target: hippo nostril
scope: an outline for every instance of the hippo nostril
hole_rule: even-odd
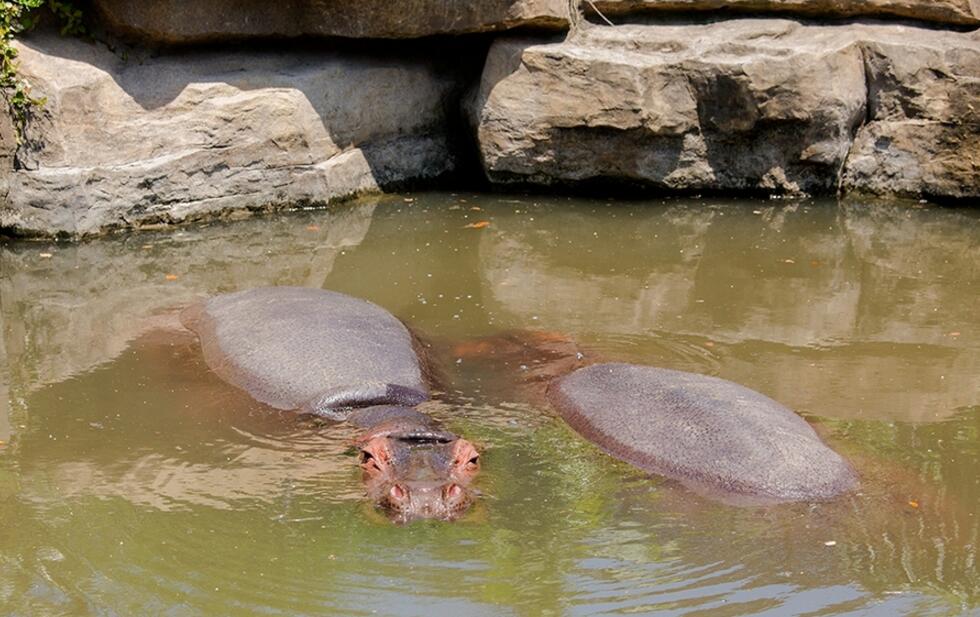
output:
[[[404,502],[406,499],[408,494],[406,489],[402,485],[396,484],[390,488],[389,493],[390,497],[397,502]]]
[[[463,489],[457,484],[453,483],[448,485],[443,489],[443,493],[444,499],[449,500],[453,500],[457,499],[462,495]]]

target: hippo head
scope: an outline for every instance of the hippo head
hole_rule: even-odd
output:
[[[470,442],[451,433],[434,427],[430,424],[396,419],[374,427],[359,439],[360,461],[369,497],[389,514],[393,522],[404,523],[419,519],[453,520],[463,514],[473,502],[473,491],[468,487],[479,470],[479,454]]]

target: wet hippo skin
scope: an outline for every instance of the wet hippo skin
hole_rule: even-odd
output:
[[[340,293],[317,289],[293,287],[271,287],[254,289],[208,298],[188,308],[180,317],[184,325],[198,334],[206,363],[223,379],[247,391],[256,399],[278,409],[296,409],[340,419],[345,409],[381,404],[414,406],[428,399],[428,392],[410,332],[397,318],[375,304]]]
[[[809,425],[790,410],[762,394],[723,379],[672,370],[627,364],[597,364],[574,372],[551,385],[548,396],[568,424],[611,455],[640,468],[679,481],[698,492],[731,503],[749,504],[828,499],[857,487],[857,476],[849,464],[821,441]]]
[[[252,397],[275,408],[317,414],[364,430],[357,441],[367,496],[399,523],[422,518],[455,519],[468,509],[475,495],[468,485],[479,471],[479,453],[470,442],[446,430],[414,407],[430,397],[412,335],[400,321],[378,305],[339,293],[311,288],[273,287],[254,289],[208,298],[186,309],[180,317],[185,326],[198,334],[206,364],[221,378],[249,393]]]

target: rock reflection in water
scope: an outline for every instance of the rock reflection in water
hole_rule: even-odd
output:
[[[2,312],[0,310],[0,449],[9,441],[11,436],[10,415],[9,375],[4,332],[4,320]]]
[[[175,323],[169,312],[205,295],[259,285],[295,285],[321,287],[340,251],[358,246],[369,229],[376,202],[369,199],[317,215],[315,226],[298,217],[272,217],[235,224],[213,225],[164,234],[136,234],[123,240],[97,241],[53,246],[29,243],[0,248],[0,311],[4,318],[9,367],[13,380],[28,392],[47,383],[55,383],[114,359],[143,332]],[[47,258],[38,257],[45,250],[54,256]]]
[[[598,217],[575,211],[553,213],[546,224],[530,225],[516,218],[500,220],[482,236],[479,247],[487,307],[514,324],[535,323],[546,329],[570,332],[596,343],[596,350],[614,358],[715,374],[751,386],[797,409],[829,417],[926,421],[947,417],[965,406],[977,404],[980,390],[980,335],[973,327],[976,297],[980,297],[980,222],[975,212],[912,208],[906,205],[818,204],[805,203],[759,207],[754,216],[746,216],[742,205],[719,203],[705,207],[609,208]]]
[[[42,503],[53,499],[78,499],[92,496],[124,499],[136,505],[166,511],[206,507],[222,510],[313,495],[335,501],[363,498],[363,489],[352,481],[353,459],[344,454],[355,434],[349,429],[270,409],[214,376],[201,359],[197,340],[188,333],[158,330],[140,336],[116,363],[86,376],[81,393],[75,379],[49,386],[31,396],[30,406],[56,411],[31,418],[31,432],[19,440],[19,446],[31,452],[20,471],[33,489],[32,499]]]

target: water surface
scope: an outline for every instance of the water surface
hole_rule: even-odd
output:
[[[369,199],[333,208],[162,232],[147,232],[80,243],[6,243],[0,251],[0,613],[18,615],[896,615],[980,615],[980,520],[980,212],[922,205],[776,201],[680,200],[624,203],[556,198],[435,193]],[[300,285],[338,290],[372,300],[396,314],[440,350],[446,390],[426,410],[485,448],[481,503],[460,522],[394,526],[364,503],[347,430],[269,410],[214,378],[202,363],[192,338],[173,329],[175,310],[200,296],[261,285]],[[452,355],[465,341],[526,329],[570,339],[595,358],[639,362],[724,377],[763,392],[803,414],[863,475],[862,491],[831,503],[740,509],[707,501],[601,454],[515,386],[529,368]]]

